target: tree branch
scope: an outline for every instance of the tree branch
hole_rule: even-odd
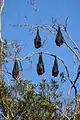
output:
[[[69,49],[75,54],[76,58],[80,61],[80,58],[76,52],[70,47],[68,43],[64,40],[64,42]]]
[[[79,48],[74,41],[69,34],[67,30],[65,30],[66,33],[68,37],[74,45],[80,54],[80,49]]]
[[[73,83],[73,82],[70,77],[70,75],[68,71],[67,65],[65,64],[63,59],[58,56],[55,55],[48,52],[33,52],[31,53],[26,56],[22,58],[17,58],[17,59],[22,61],[31,57],[34,55],[42,53],[42,54],[46,54],[54,57],[56,56],[63,64],[66,70],[68,78],[72,85]],[[73,84],[73,86],[74,86],[74,85]]]
[[[7,120],[9,120],[1,111],[0,114]]]
[[[62,116],[62,120],[64,120],[66,111],[67,110],[68,102],[70,97],[70,93],[73,86],[74,85],[71,85],[68,91],[68,96],[66,100],[66,104],[63,111]]]

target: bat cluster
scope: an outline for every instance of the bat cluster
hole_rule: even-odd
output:
[[[43,61],[42,54],[39,54],[39,59],[37,65],[37,71],[38,75],[41,75],[45,73],[44,62]],[[63,43],[63,39],[64,39],[61,32],[60,27],[59,25],[58,28],[55,41],[57,46],[59,46],[60,47]],[[39,28],[37,28],[37,32],[36,36],[34,40],[34,44],[35,48],[40,48],[41,46],[41,38],[39,32]],[[57,59],[55,55],[54,65],[52,69],[52,76],[57,77],[59,72],[58,67]]]
[[[37,65],[37,71],[38,75],[41,75],[45,73],[44,62],[43,61],[42,54],[39,54],[39,57]],[[56,45],[60,47],[63,43],[64,41],[63,34],[62,36],[61,30],[59,25],[58,27],[55,41]],[[19,77],[20,72],[18,62],[19,61],[15,60],[12,72],[12,77],[17,80]],[[40,48],[41,46],[41,39],[39,31],[39,28],[37,28],[37,32],[35,37],[34,40],[34,45],[36,49]],[[59,73],[57,59],[55,55],[54,64],[52,70],[52,76],[57,77]]]
[[[39,59],[37,65],[37,71],[38,75],[41,75],[45,73],[44,62],[43,61],[42,54],[39,54]],[[59,73],[58,66],[58,64],[56,56],[55,55],[54,64],[52,70],[52,76],[57,77]]]

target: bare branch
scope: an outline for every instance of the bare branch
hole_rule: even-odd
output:
[[[70,98],[70,93],[73,85],[71,85],[68,91],[68,96],[66,100],[66,104],[63,111],[62,116],[62,120],[64,120],[66,111],[67,110],[68,102]]]
[[[54,57],[56,56],[63,64],[66,70],[67,74],[68,77],[70,82],[71,82],[72,85],[73,83],[70,77],[67,66],[64,62],[64,60],[58,56],[55,55],[48,52],[33,52],[31,53],[26,56],[22,58],[17,58],[17,59],[22,61],[31,57],[34,55],[42,53],[42,54],[46,54]]]
[[[80,58],[76,52],[70,47],[68,43],[64,40],[64,42],[69,49],[75,54],[76,58],[80,61]]]
[[[1,111],[0,114],[7,120],[9,120]]]
[[[68,37],[71,41],[78,51],[80,54],[80,49],[79,48],[74,41],[69,34],[67,30],[65,30],[66,33]]]

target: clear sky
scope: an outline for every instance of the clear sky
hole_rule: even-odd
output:
[[[6,38],[9,42],[13,40],[17,40],[19,42],[21,41],[24,47],[22,47],[22,51],[21,56],[22,57],[26,55],[31,52],[39,51],[43,51],[52,53],[57,55],[61,57],[65,60],[65,62],[69,69],[69,71],[72,75],[72,78],[74,78],[73,69],[74,68],[73,61],[73,55],[70,51],[65,45],[61,46],[60,48],[55,45],[55,35],[53,35],[50,37],[48,39],[45,43],[43,48],[41,48],[38,50],[34,48],[34,38],[36,34],[36,31],[33,31],[33,34],[31,31],[29,32],[27,27],[13,27],[8,24],[14,25],[15,24],[19,24],[23,25],[25,21],[25,15],[27,18],[27,23],[31,25],[40,25],[44,24],[47,25],[52,24],[52,17],[58,19],[59,22],[63,24],[64,24],[67,17],[69,16],[68,24],[67,28],[71,36],[80,47],[80,0],[36,0],[36,5],[38,12],[36,13],[31,5],[27,3],[27,0],[4,0],[5,2],[4,11],[3,9],[2,18],[2,38],[4,39]],[[37,81],[41,80],[43,78],[47,78],[48,82],[51,78],[55,78],[51,76],[51,72],[54,60],[53,58],[46,55],[43,56],[43,57],[45,64],[45,74],[41,76],[38,76],[36,70],[36,66],[38,58],[38,55],[34,55],[32,59],[33,60],[32,69],[30,66],[28,61],[27,63],[26,59],[22,64],[25,71],[25,78],[36,82]],[[41,29],[40,32],[41,38],[43,39],[50,34],[46,30]],[[59,66],[59,68],[60,72],[65,71],[65,70],[61,62],[59,61],[58,60]],[[68,40],[66,36],[65,38],[68,43],[70,43],[69,38]],[[13,66],[10,66],[10,71],[12,71],[12,68]],[[76,59],[76,63],[79,64],[79,63]],[[11,64],[13,65],[13,63]]]

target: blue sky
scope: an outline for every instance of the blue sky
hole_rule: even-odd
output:
[[[13,40],[17,40],[18,42],[22,42],[23,45],[21,55],[20,57],[22,57],[26,55],[31,52],[39,51],[43,51],[52,53],[57,55],[63,58],[65,62],[69,69],[69,72],[73,75],[71,75],[73,79],[75,75],[73,72],[74,70],[73,59],[73,55],[70,51],[65,45],[61,46],[60,48],[55,45],[55,35],[53,35],[50,37],[48,39],[45,43],[43,48],[38,49],[38,50],[34,48],[34,43],[33,45],[35,34],[36,36],[36,30],[33,31],[33,34],[31,31],[29,32],[27,27],[13,27],[8,24],[14,25],[15,24],[19,24],[23,25],[25,21],[25,15],[27,18],[27,23],[31,25],[40,25],[44,24],[47,25],[52,24],[52,17],[58,19],[59,22],[63,24],[64,24],[67,17],[69,16],[68,24],[67,28],[74,41],[80,46],[80,1],[78,0],[36,0],[36,6],[38,11],[37,13],[33,10],[33,6],[27,3],[27,0],[5,0],[5,4],[4,9],[2,15],[2,38],[4,39],[6,38],[9,42]],[[33,61],[32,67],[31,68],[29,62],[26,61],[28,60],[23,61],[22,66],[23,64],[25,78],[34,81],[32,82],[37,82],[41,80],[43,78],[47,78],[48,82],[51,78],[55,78],[51,76],[51,72],[54,61],[53,61],[54,59],[53,58],[46,55],[43,55],[43,57],[45,64],[45,74],[41,76],[38,76],[36,72],[36,66],[38,58],[38,55],[36,55],[32,57],[32,61]],[[41,29],[40,30],[40,34],[42,39],[44,39],[47,35],[48,37],[49,32],[45,30]],[[59,65],[60,72],[65,71],[64,67],[60,61],[58,61]],[[12,61],[11,64],[9,67],[10,71],[12,71],[13,63]],[[68,38],[66,37],[65,36],[66,41],[71,44]],[[80,64],[79,63],[76,59],[76,65]],[[67,83],[68,87],[66,89],[70,88],[69,87],[68,81]],[[57,81],[57,78],[56,79]]]

